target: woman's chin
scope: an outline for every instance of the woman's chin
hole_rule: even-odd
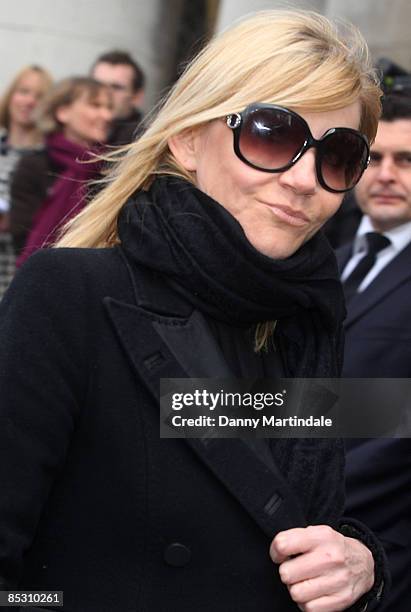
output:
[[[246,234],[249,241],[255,249],[265,256],[279,260],[288,258],[298,250],[305,241],[305,236],[297,235],[290,235],[281,231],[276,230],[265,233],[257,233],[250,235]]]

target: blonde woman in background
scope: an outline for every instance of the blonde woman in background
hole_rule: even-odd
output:
[[[0,360],[1,416],[9,425],[1,431],[0,486],[9,493],[0,500],[0,571],[7,586],[37,590],[64,590],[64,610],[72,612],[154,611],[243,612],[372,610],[384,595],[387,579],[382,548],[365,526],[341,516],[344,503],[343,446],[337,439],[259,439],[252,445],[240,439],[159,439],[159,378],[210,377],[334,377],[339,375],[342,353],[341,334],[344,306],[334,256],[320,229],[365,170],[380,111],[380,91],[369,63],[365,42],[354,28],[342,36],[326,18],[312,12],[270,11],[246,19],[210,42],[179,79],[143,136],[124,151],[105,188],[68,226],[56,249],[41,250],[22,267],[0,307],[0,342],[10,357]]]
[[[52,84],[51,77],[47,71],[35,64],[24,68],[18,72],[3,95],[0,104],[0,300],[14,273],[14,257],[9,230],[10,188],[11,176],[20,158],[24,155],[43,146],[43,136],[36,126],[35,121],[35,111],[39,103]]]

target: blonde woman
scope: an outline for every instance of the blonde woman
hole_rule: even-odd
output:
[[[46,70],[33,64],[24,68],[18,72],[4,93],[0,103],[0,300],[14,273],[14,254],[9,231],[10,189],[11,178],[17,164],[23,156],[43,147],[43,137],[35,123],[35,111],[40,101],[51,86],[52,82],[50,75]]]
[[[159,378],[189,377],[338,376],[341,360],[341,330],[344,306],[333,253],[318,229],[339,207],[343,193],[355,186],[368,162],[368,142],[374,138],[378,119],[380,92],[368,62],[366,46],[359,33],[349,28],[344,39],[327,19],[311,12],[273,11],[252,16],[211,41],[180,78],[143,136],[123,153],[104,190],[69,226],[55,249],[40,251],[24,265],[6,296],[0,312],[0,341],[9,358],[0,362],[1,417],[8,426],[1,429],[0,480],[3,492],[0,503],[2,555],[0,565],[6,584],[34,590],[64,590],[64,608],[71,612],[158,611],[325,612],[374,609],[385,592],[385,566],[380,546],[365,526],[343,518],[343,447],[337,440],[258,440],[253,447],[240,440],[159,439]]]

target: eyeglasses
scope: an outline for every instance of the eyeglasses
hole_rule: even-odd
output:
[[[335,193],[343,193],[353,188],[358,182],[369,163],[369,147],[366,137],[356,130],[344,127],[331,128],[318,140],[313,137],[306,121],[297,113],[280,106],[259,103],[255,103],[248,106],[243,112],[230,114],[226,118],[227,126],[233,130],[234,142],[234,151],[238,158],[251,167],[265,172],[274,173],[286,171],[296,163],[309,148],[314,147],[316,151],[316,173],[319,184],[328,191]]]

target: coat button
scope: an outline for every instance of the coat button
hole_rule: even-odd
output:
[[[182,567],[188,564],[191,558],[191,550],[186,546],[182,544],[178,543],[172,543],[165,549],[164,554],[164,559],[167,564],[174,567]]]

